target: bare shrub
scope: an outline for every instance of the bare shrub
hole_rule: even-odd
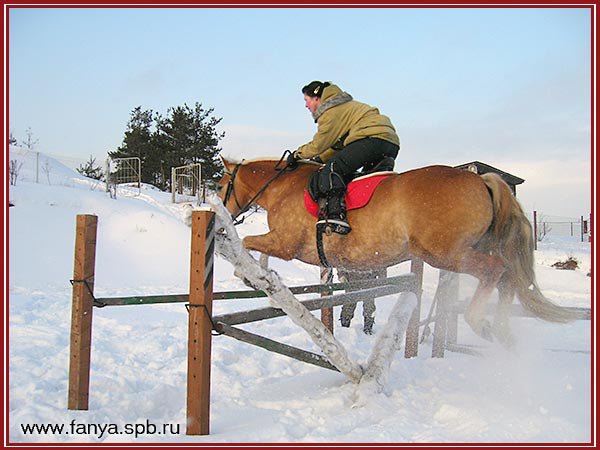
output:
[[[568,259],[564,261],[559,261],[553,264],[552,263],[552,267],[563,270],[574,270],[578,268],[579,268],[579,263],[576,258],[570,257],[568,257]]]
[[[10,160],[9,167],[9,179],[10,185],[15,186],[19,176],[20,171],[23,165],[23,161],[19,163],[17,160]]]

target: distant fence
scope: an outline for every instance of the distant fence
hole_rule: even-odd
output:
[[[87,159],[70,156],[37,151],[29,148],[15,145],[9,145],[10,159],[18,155],[29,159],[27,169],[31,171],[33,178],[31,179],[20,174],[18,178],[33,182],[39,183],[44,182],[44,177],[49,183],[52,164],[49,159],[55,160],[70,169],[75,170],[87,163]]]
[[[590,240],[592,228],[592,219],[591,215],[585,216],[581,216],[578,218],[559,216],[549,216],[535,210],[529,218],[534,228],[534,232],[537,242],[542,242],[547,237],[571,237],[581,242],[587,242]]]
[[[139,195],[141,192],[141,160],[137,157],[131,157],[127,158],[108,158],[106,161],[106,172],[107,182],[106,184],[107,192],[110,192],[112,197],[116,199],[116,190],[118,185],[128,185],[137,187]]]
[[[178,167],[173,167],[171,170],[171,183],[172,203],[186,202],[195,201],[198,205],[202,202],[205,196],[204,187],[201,182],[201,164],[189,164],[189,165]]]

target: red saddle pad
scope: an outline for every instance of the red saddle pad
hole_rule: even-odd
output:
[[[393,174],[395,172],[381,172],[355,179],[348,185],[345,199],[348,210],[358,209],[367,205],[378,185],[386,178]],[[312,198],[307,190],[304,191],[304,200],[305,206],[309,213],[318,218],[318,205]]]

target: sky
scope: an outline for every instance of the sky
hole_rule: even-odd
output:
[[[552,216],[585,217],[591,212],[591,9],[578,8],[85,8],[9,8],[9,54],[8,58],[10,131],[21,142],[30,128],[39,151],[87,160],[91,155],[101,161],[121,144],[130,113],[137,106],[163,114],[171,107],[199,102],[223,119],[218,128],[225,133],[221,154],[238,159],[280,155],[309,141],[317,130],[300,94],[302,86],[313,80],[333,81],[357,100],[377,107],[393,121],[402,143],[395,170],[402,171],[433,164],[457,165],[478,160],[527,180],[516,190],[525,210]]]

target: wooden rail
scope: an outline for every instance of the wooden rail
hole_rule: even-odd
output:
[[[190,271],[190,292],[186,294],[94,298],[94,283],[96,244],[97,217],[90,215],[78,215],[74,265],[71,347],[69,375],[68,409],[88,410],[89,404],[90,369],[93,307],[116,306],[167,303],[185,303],[189,313],[188,326],[187,435],[205,435],[210,433],[210,379],[212,336],[213,329],[244,342],[324,368],[338,370],[323,356],[299,349],[231,326],[285,315],[281,309],[269,307],[212,317],[212,300],[218,300],[268,297],[264,291],[230,291],[213,293],[213,260],[215,240],[215,214],[211,211],[195,211],[192,216],[192,233]],[[416,273],[387,278],[326,285],[320,284],[290,288],[295,295],[317,293],[325,296],[300,302],[310,310],[330,310],[335,306],[359,302],[365,298],[381,297],[404,291],[413,291],[420,298],[422,278],[422,264],[416,263]],[[412,319],[411,344],[410,355],[415,356],[418,342],[413,336],[418,336],[419,316],[417,311]],[[361,289],[360,291],[332,294],[337,290]],[[407,331],[407,347],[410,335]]]

